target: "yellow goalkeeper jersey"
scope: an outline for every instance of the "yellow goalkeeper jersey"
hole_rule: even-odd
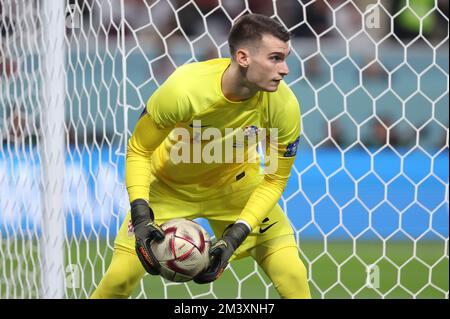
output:
[[[137,198],[147,198],[151,183],[155,179],[185,198],[199,200],[216,195],[245,175],[245,179],[259,184],[242,213],[242,218],[253,227],[260,223],[279,199],[287,182],[297,149],[300,133],[300,108],[296,97],[287,85],[282,80],[276,92],[259,92],[247,100],[236,102],[227,99],[222,92],[221,83],[223,73],[232,62],[227,58],[189,64],[179,67],[151,96],[128,144],[126,167],[126,181],[130,202]],[[250,160],[249,153],[253,153],[256,144],[248,142],[262,139],[261,133],[266,137],[266,145],[270,145],[277,161],[276,169],[263,177],[260,173],[260,159]],[[238,131],[242,133],[243,141],[237,138]],[[243,149],[244,158],[239,156],[239,149]],[[276,143],[270,144],[270,139]]]

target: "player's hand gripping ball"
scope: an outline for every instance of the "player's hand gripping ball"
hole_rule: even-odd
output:
[[[173,219],[161,225],[161,228],[165,234],[164,240],[159,243],[155,241],[151,243],[151,249],[154,255],[161,265],[160,271],[160,275],[166,279],[176,282],[184,282],[190,280],[208,267],[209,263],[209,253],[211,242],[209,235],[203,227],[194,221],[178,218],[180,219]]]

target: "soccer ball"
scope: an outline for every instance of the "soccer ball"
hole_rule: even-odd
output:
[[[211,241],[207,232],[197,223],[188,219],[177,218],[169,221],[161,225],[161,227],[165,233],[165,239],[160,243],[152,242],[151,248],[155,256],[159,261],[161,265],[161,276],[171,281],[178,282],[185,282],[190,280],[206,268],[209,264],[209,252]]]

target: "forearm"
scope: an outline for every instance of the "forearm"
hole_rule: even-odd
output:
[[[228,264],[229,260],[235,251],[249,235],[252,229],[262,222],[265,216],[269,213],[280,197],[283,191],[290,173],[290,169],[294,160],[293,157],[288,159],[283,158],[275,174],[267,174],[261,184],[256,188],[236,222],[225,231],[221,239],[211,247],[210,251],[211,261],[209,267],[203,272],[194,278],[195,282],[202,284],[211,282],[217,279],[225,269]]]
[[[150,167],[151,163],[151,157],[154,151],[144,152],[137,149],[133,146],[132,139],[128,144],[128,149],[126,157],[126,162],[125,177],[127,190],[129,197],[130,203],[139,198],[144,199],[148,202],[149,192],[151,173]]]
[[[257,187],[250,197],[238,219],[247,223],[252,229],[262,223],[263,220],[278,202],[286,186],[294,160],[294,156],[289,158],[279,158],[278,167],[277,171],[274,173],[265,175],[263,180]]]

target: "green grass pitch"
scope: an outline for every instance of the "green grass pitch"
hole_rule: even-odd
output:
[[[302,258],[309,272],[311,293],[313,298],[378,298],[382,295],[386,298],[412,298],[414,293],[419,298],[446,298],[449,282],[448,247],[444,241],[418,241],[415,246],[413,242],[393,241],[380,242],[376,241],[305,241],[300,244]],[[163,282],[161,278],[146,275],[133,294],[133,298],[211,298],[279,298],[278,294],[268,278],[261,270],[257,272],[257,268],[251,258],[246,258],[232,262],[233,272],[229,269],[212,285],[198,285],[192,282],[185,284]],[[0,242],[3,253],[0,265],[0,298],[34,298],[38,297],[39,277],[39,267],[37,243],[33,241],[4,241]],[[112,255],[112,246],[105,241],[77,242],[73,239],[66,248],[71,253],[66,254],[66,265],[73,264],[78,265],[80,287],[65,290],[68,298],[87,298],[94,290],[110,262]],[[374,265],[378,266],[379,282],[373,281],[379,287],[375,289],[366,286],[366,265]]]
[[[383,243],[375,241],[356,242],[332,241],[327,243],[326,248],[322,241],[307,241],[301,243],[302,258],[309,271],[312,298],[380,298],[382,294],[386,298],[412,298],[411,292],[418,298],[445,298],[449,282],[448,248],[443,242],[431,241],[418,242],[415,247],[412,242],[395,241]],[[252,258],[245,258],[232,263],[233,271],[227,269],[219,280],[212,285],[198,285],[194,283],[176,284],[168,282],[164,283],[160,278],[147,275],[133,294],[133,297],[144,298],[189,298],[193,296],[203,298],[279,298],[278,294],[268,278],[262,271],[257,272]],[[100,260],[104,261],[106,268],[111,258],[111,250],[101,243],[97,245],[91,242],[88,255],[91,261],[96,260],[94,264],[87,262],[87,246],[78,247],[78,250],[72,249],[72,256],[79,259],[85,267],[84,275],[85,293],[94,289],[94,280],[97,284],[103,271]],[[365,265],[377,265],[379,282],[373,281],[377,289],[369,288],[366,284],[367,274]],[[85,297],[74,289],[72,297]]]

